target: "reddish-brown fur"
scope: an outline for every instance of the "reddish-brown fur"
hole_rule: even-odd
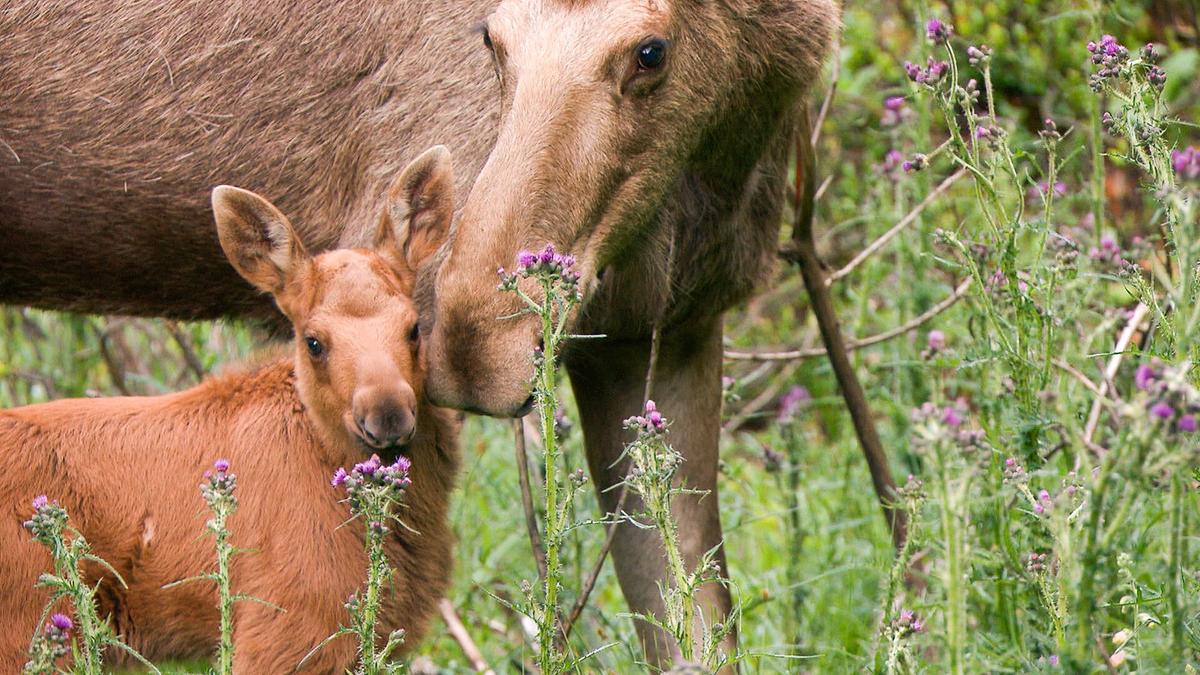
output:
[[[386,548],[397,573],[380,622],[381,635],[404,627],[410,646],[422,637],[450,576],[453,538],[447,523],[448,500],[458,465],[455,415],[425,401],[419,344],[408,340],[418,316],[410,298],[414,265],[438,246],[450,219],[447,153],[439,149],[422,156],[400,177],[380,226],[375,250],[336,250],[310,259],[291,239],[290,225],[270,205],[250,193],[221,188],[213,196],[223,243],[240,272],[272,292],[298,332],[295,355],[213,379],[187,391],[158,397],[66,400],[0,412],[0,673],[18,672],[47,595],[32,585],[50,563],[49,555],[22,527],[36,495],[47,494],[68,509],[72,523],[129,584],[125,589],[97,565],[87,568],[89,583],[100,582],[100,608],[126,642],[150,659],[208,655],[215,650],[218,621],[215,590],[210,582],[193,582],[165,590],[163,586],[213,569],[212,540],[204,536],[206,513],[197,485],[216,458],[227,458],[238,477],[239,510],[231,520],[234,545],[244,551],[232,562],[232,588],[287,610],[244,601],[235,607],[236,673],[290,673],[305,654],[346,621],[345,598],[364,584],[363,523],[349,522],[343,493],[329,485],[334,470],[364,460],[369,452],[403,453],[412,459],[411,481],[401,518],[414,532],[395,525]],[[341,638],[318,652],[304,672],[340,673],[356,656],[352,638]],[[412,419],[401,415],[387,424],[367,421],[374,410],[407,405],[407,391],[415,395],[415,431],[404,447],[374,447],[378,437],[407,441]],[[319,360],[310,357],[304,337],[320,334],[328,350]]]

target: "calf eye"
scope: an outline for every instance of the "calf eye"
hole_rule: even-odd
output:
[[[494,46],[489,30],[487,26],[483,26],[481,30],[483,42],[485,46],[489,50],[494,50]]]
[[[653,70],[661,67],[665,61],[667,49],[667,42],[659,38],[651,38],[644,41],[637,47],[636,56],[638,68],[643,71]]]
[[[311,357],[315,359],[321,358],[325,352],[325,347],[317,338],[309,336],[305,338],[305,343]]]
[[[419,323],[416,323],[411,330],[409,336],[409,340],[414,343],[418,341],[420,336],[419,331]]]

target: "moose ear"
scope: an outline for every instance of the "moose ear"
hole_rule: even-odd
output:
[[[274,294],[281,290],[295,268],[307,255],[293,228],[285,216],[266,199],[252,192],[235,187],[221,185],[212,190],[212,205],[221,246],[226,256],[240,275],[260,290]]]
[[[389,258],[399,271],[415,273],[421,263],[442,245],[448,234],[454,211],[454,178],[450,152],[443,146],[438,145],[427,150],[408,165],[395,180],[388,192],[387,203],[375,244],[377,251]]]

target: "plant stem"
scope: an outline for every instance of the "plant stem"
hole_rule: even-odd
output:
[[[544,300],[541,315],[542,323],[543,355],[539,375],[538,396],[542,438],[545,450],[544,465],[546,534],[545,539],[546,555],[545,595],[539,625],[539,667],[543,673],[556,673],[557,669],[554,641],[557,627],[557,601],[560,571],[559,550],[561,536],[559,516],[557,467],[559,456],[554,427],[554,416],[557,408],[556,391],[556,363],[557,337],[553,317],[553,295],[550,282],[543,281]]]
[[[219,657],[219,672],[223,675],[232,675],[233,671],[232,612],[233,600],[230,585],[230,574],[229,565],[233,547],[228,542],[230,534],[226,526],[226,522],[229,514],[225,509],[220,509],[215,516],[217,547],[217,561],[218,565],[217,578],[219,594],[220,628]]]

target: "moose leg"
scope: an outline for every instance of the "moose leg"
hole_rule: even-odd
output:
[[[693,570],[705,553],[721,545],[722,539],[716,484],[721,401],[721,327],[718,321],[699,330],[662,337],[651,396],[671,423],[668,440],[685,459],[676,478],[689,488],[705,493],[676,496],[673,509],[685,564]],[[620,458],[624,444],[633,436],[622,428],[622,420],[641,412],[650,350],[650,339],[634,341],[589,341],[583,349],[568,353],[566,360],[581,418],[590,469],[603,507],[607,513],[616,509],[620,489],[608,489],[624,480],[628,464]],[[664,607],[659,584],[666,584],[666,563],[659,533],[651,529],[640,529],[626,524],[619,527],[612,545],[613,560],[621,587],[632,611],[662,615]],[[666,667],[679,656],[678,648],[668,636],[642,621],[636,625],[649,664]],[[726,618],[732,606],[728,589],[721,584],[711,583],[701,589],[698,619],[710,625]],[[636,514],[641,510],[640,501],[632,493],[626,498],[625,512]],[[723,647],[731,655],[736,645],[736,636],[730,635]],[[722,575],[726,575],[723,551],[717,553]]]

